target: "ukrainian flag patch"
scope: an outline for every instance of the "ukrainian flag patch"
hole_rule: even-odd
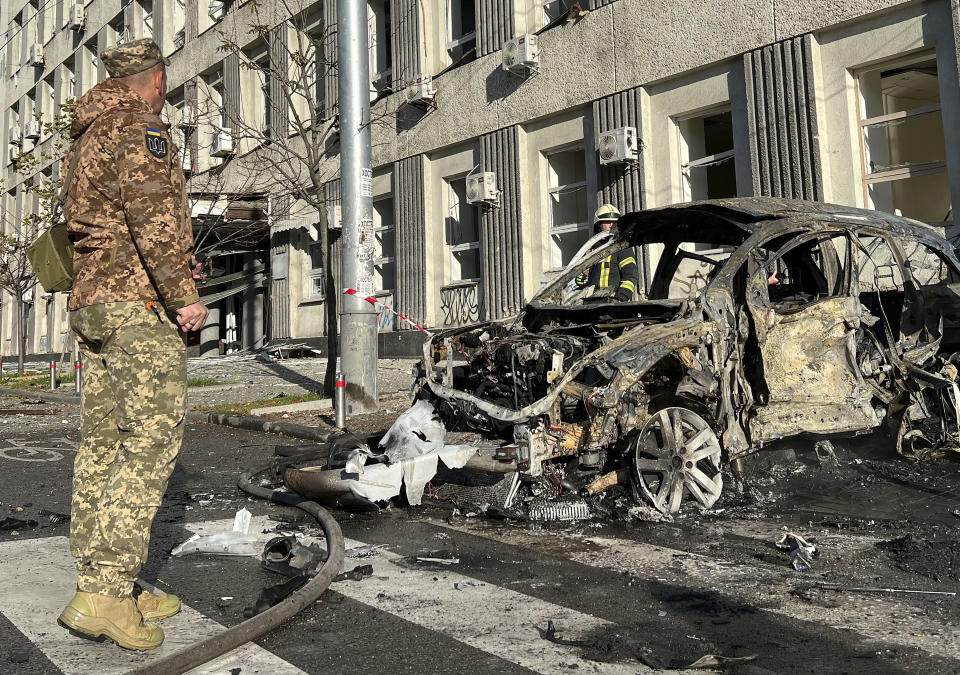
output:
[[[165,158],[168,154],[169,146],[167,138],[162,130],[149,127],[145,127],[145,144],[149,153],[160,159]]]

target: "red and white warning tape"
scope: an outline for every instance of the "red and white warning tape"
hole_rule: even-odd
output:
[[[402,320],[412,325],[422,332],[431,337],[433,336],[433,333],[403,314],[398,312],[371,296],[362,296],[356,289],[346,288],[343,292],[347,295],[356,296],[375,306],[380,307],[400,318]]]

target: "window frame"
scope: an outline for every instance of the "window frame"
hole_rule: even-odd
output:
[[[940,103],[867,118],[864,113],[864,101],[861,88],[861,77],[865,74],[932,60],[936,61],[936,51],[926,51],[908,56],[895,57],[869,67],[857,69],[853,74],[857,123],[858,145],[860,152],[861,190],[864,207],[879,210],[870,205],[874,203],[869,194],[870,185],[890,183],[911,178],[940,173],[947,173],[947,160],[943,160],[896,168],[881,172],[871,173],[868,164],[867,146],[865,136],[867,127],[907,119],[937,112],[941,112],[942,125],[943,103],[939,88],[940,80],[938,68],[937,78]]]
[[[589,200],[587,199],[585,211],[587,218],[585,222],[554,224],[553,196],[566,192],[578,192],[582,190],[586,199],[588,195],[589,177],[587,169],[586,143],[579,142],[570,145],[562,146],[542,151],[544,162],[546,191],[545,189],[547,224],[547,233],[549,245],[549,266],[546,271],[550,273],[562,271],[566,266],[560,261],[556,261],[553,240],[553,236],[581,232],[586,232],[584,242],[591,237],[592,224],[589,217]],[[556,170],[552,168],[551,157],[571,151],[579,151],[583,153],[584,180],[571,183],[560,184],[557,177],[557,185],[552,185]]]
[[[479,209],[466,201],[466,174],[449,176],[444,179],[445,185],[445,219],[451,218],[456,200],[457,216],[456,221],[459,225],[462,221],[462,208],[473,209],[476,239],[456,244],[445,243],[448,254],[448,272],[447,276],[450,284],[471,282],[479,284],[482,280],[482,258],[479,252],[481,248],[480,241],[480,217]],[[478,277],[461,277],[454,280],[453,273],[456,254],[472,250],[478,250]],[[453,185],[456,182],[464,182],[464,195],[463,200],[457,195]]]

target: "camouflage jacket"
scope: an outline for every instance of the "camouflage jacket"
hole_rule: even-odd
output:
[[[63,210],[75,248],[73,286],[69,305],[70,309],[108,302],[140,300],[160,300],[171,311],[199,300],[190,269],[193,241],[184,177],[166,126],[142,97],[120,82],[108,79],[91,89],[75,104],[71,135],[74,140],[63,163],[64,176],[76,151],[81,153]]]

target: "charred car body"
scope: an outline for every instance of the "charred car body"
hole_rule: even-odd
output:
[[[426,343],[417,396],[434,404],[449,431],[473,435],[482,441],[482,452],[519,468],[526,480],[555,483],[558,493],[594,493],[624,481],[661,512],[676,512],[687,497],[710,508],[721,494],[723,468],[775,440],[801,435],[863,434],[886,424],[896,436],[899,451],[914,456],[956,447],[960,399],[955,360],[942,354],[944,326],[960,314],[960,266],[948,242],[931,226],[882,213],[818,203],[764,198],[748,198],[702,202],[627,214],[605,242],[602,234],[589,241],[570,265],[514,318],[444,331]],[[575,282],[585,269],[630,246],[641,261],[656,258],[655,266],[645,265],[643,298],[629,303],[591,296]]]

